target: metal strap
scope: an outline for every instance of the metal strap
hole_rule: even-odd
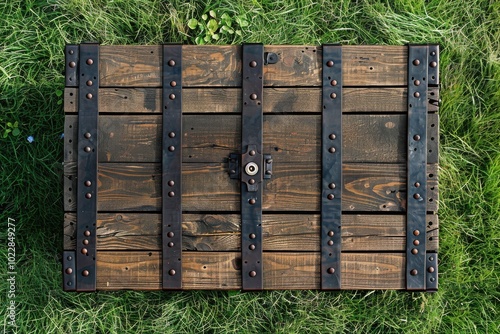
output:
[[[438,254],[436,253],[427,253],[427,270],[426,277],[427,275],[426,287],[426,291],[431,292],[436,292],[438,289]]]
[[[79,52],[79,45],[67,45],[65,51],[65,75],[66,87],[78,87],[78,76]]]
[[[162,79],[163,89],[162,94],[163,108],[163,134],[162,141],[163,145],[162,158],[162,285],[164,290],[178,290],[182,288],[182,208],[181,204],[182,188],[181,184],[182,154],[182,45],[163,45],[163,72]]]
[[[63,254],[63,291],[76,291],[76,276],[75,255],[75,251],[64,251]]]
[[[77,208],[76,285],[77,291],[95,291],[96,287],[96,231],[97,209],[97,177],[98,155],[98,98],[99,76],[99,44],[81,44],[79,48],[79,89],[78,100],[79,105],[78,114],[78,159]]]
[[[323,78],[322,99],[323,103],[322,118],[322,186],[321,209],[321,289],[326,290],[336,290],[341,288],[341,241],[342,189],[343,185],[342,174],[342,47],[338,45],[323,45],[323,59],[322,74]]]
[[[264,49],[262,44],[246,44],[242,46],[243,55],[242,70],[242,146],[241,181],[242,257],[242,290],[263,290],[262,239],[262,205],[263,157],[262,153],[263,139],[263,112],[262,108],[263,90],[263,75]]]
[[[426,225],[427,181],[427,120],[428,68],[428,61],[429,47],[424,45],[410,45],[408,52],[408,122],[407,191],[407,228],[406,267],[406,284],[408,290],[425,290],[426,286]]]

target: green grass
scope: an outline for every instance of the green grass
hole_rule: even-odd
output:
[[[349,333],[500,333],[500,2],[493,0],[326,1],[322,0],[197,1],[121,0],[1,0],[0,5],[0,138],[9,122],[18,122],[21,135],[0,139],[0,258],[0,300],[1,328],[7,331],[6,297],[7,220],[14,217],[17,224],[17,324],[19,333],[183,333],[240,333],[245,332],[306,333],[344,332]],[[262,42],[268,44],[319,44],[323,43],[370,44],[440,43],[442,84],[440,182],[440,291],[435,294],[359,291],[332,293],[306,291],[249,293],[203,292],[168,293],[158,292],[128,292],[84,294],[64,293],[61,288],[62,210],[62,190],[63,112],[58,92],[64,88],[64,44],[93,40],[106,44],[158,44],[164,42],[194,43],[199,31],[189,29],[187,23],[190,18],[199,19],[211,10],[230,16],[242,35],[223,34],[216,43]],[[33,144],[25,139],[34,136]]]

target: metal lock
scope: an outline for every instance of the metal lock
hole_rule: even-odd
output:
[[[253,162],[249,162],[245,167],[245,173],[250,176],[253,176],[257,174],[259,170],[259,168],[257,164]]]

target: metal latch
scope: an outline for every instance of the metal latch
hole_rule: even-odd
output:
[[[244,154],[231,153],[229,157],[228,166],[228,172],[231,179],[237,179],[246,183],[249,191],[256,191],[258,182],[257,183],[257,178],[259,171],[263,171],[263,179],[271,179],[272,175],[272,170],[273,160],[271,154],[264,154],[261,165],[258,164],[253,161],[247,162],[243,167],[241,161],[247,160],[242,157],[248,155],[254,157],[260,154],[253,147],[249,147],[249,150]]]

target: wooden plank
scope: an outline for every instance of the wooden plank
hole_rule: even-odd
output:
[[[124,252],[120,251],[114,252],[102,251],[97,253],[97,289],[106,290],[132,289],[139,290],[156,290],[161,289],[161,277],[160,252]],[[405,255],[401,253],[342,253],[342,289],[405,289]],[[183,289],[237,290],[241,288],[241,262],[240,253],[228,252],[183,252]],[[275,253],[263,252],[264,276],[264,289],[320,289],[320,253]]]
[[[99,165],[98,211],[161,211],[161,164],[141,164],[103,163]],[[344,164],[343,211],[369,211],[400,212],[404,211],[406,194],[406,165],[366,164]],[[188,211],[240,211],[239,184],[237,180],[232,180],[228,177],[226,164],[198,164],[183,164],[183,210]],[[263,211],[319,211],[319,193],[320,173],[318,164],[304,163],[297,164],[279,164],[274,167],[273,178],[264,183]],[[75,195],[76,187],[70,182],[74,181],[76,173],[76,163],[66,163],[65,168],[65,177],[67,181],[65,191],[65,211],[75,211]],[[437,179],[434,174],[427,182],[428,188],[437,188]],[[428,211],[435,212],[437,200],[428,202]]]
[[[98,250],[161,250],[161,214],[151,213],[99,213],[97,223]],[[342,251],[404,251],[406,247],[406,226],[405,215],[357,215],[345,214],[342,218]],[[240,215],[232,214],[183,214],[183,250],[192,251],[239,251],[241,247],[241,222]],[[263,230],[263,251],[320,251],[320,216],[316,214],[264,214],[262,226]],[[75,249],[76,217],[75,213],[66,213],[64,225],[64,249]],[[438,247],[438,237],[439,223],[436,215],[428,215],[427,238],[433,238],[427,242],[427,251],[435,251]]]
[[[406,86],[407,56],[407,46],[382,46],[366,45],[364,46],[343,46],[343,80],[345,86]],[[102,87],[161,87],[161,75],[160,66],[161,54],[159,46],[101,46],[100,51],[100,82]],[[184,45],[183,50],[183,87],[209,86],[216,87],[224,86],[233,87],[241,86],[241,46],[198,46]],[[265,52],[275,52],[280,60],[275,64],[264,66],[264,86],[321,86],[321,47],[311,46],[265,46]]]
[[[363,115],[349,114],[343,116],[343,162],[402,163],[406,161],[406,115],[397,114],[387,115]],[[99,162],[161,162],[161,116],[151,115],[102,115],[99,119]],[[264,120],[264,153],[272,153],[275,164],[314,161],[320,164],[321,126],[321,115],[265,115]],[[195,115],[184,115],[183,120],[183,162],[225,162],[231,153],[241,152],[241,117],[237,115],[206,115],[202,117]],[[77,148],[77,143],[74,137],[65,137],[69,150],[74,152]],[[77,115],[67,116],[67,126],[76,127]],[[75,159],[76,155],[67,155],[67,159]]]
[[[398,112],[406,112],[406,88],[374,87],[372,88],[344,88],[343,93],[343,113],[366,112],[383,113]],[[99,92],[99,112],[114,113],[160,113],[161,97],[161,88],[101,88]],[[241,88],[185,88],[183,92],[183,113],[241,113]],[[321,88],[273,88],[264,88],[263,107],[264,113],[316,113],[321,111]],[[64,109],[66,113],[78,113],[78,88],[66,88],[64,98]]]

